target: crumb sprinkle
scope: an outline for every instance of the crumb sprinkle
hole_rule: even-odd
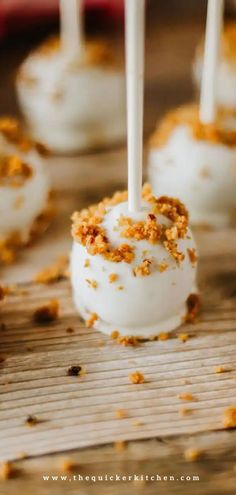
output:
[[[144,375],[140,372],[138,371],[136,371],[130,374],[129,375],[129,379],[132,384],[143,384],[145,381]]]
[[[58,300],[54,299],[55,300],[52,300],[46,304],[36,309],[33,315],[34,321],[41,324],[45,324],[50,323],[56,320],[59,316],[59,304]]]
[[[94,323],[98,320],[98,315],[95,313],[91,313],[89,318],[87,319],[86,323],[86,327],[89,328],[93,327]]]
[[[186,461],[190,462],[194,462],[198,460],[199,460],[202,455],[202,452],[199,450],[195,448],[187,448],[184,452],[184,457]]]
[[[77,365],[73,365],[69,367],[67,371],[68,376],[79,376],[81,374],[82,368],[82,367]]]
[[[236,406],[231,406],[224,410],[223,415],[223,424],[226,429],[235,428],[236,428]]]

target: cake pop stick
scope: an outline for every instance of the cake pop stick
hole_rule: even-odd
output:
[[[143,156],[143,90],[144,68],[144,38],[145,0],[126,0],[125,8],[126,12],[126,70],[127,92],[127,121],[128,143],[128,203],[130,212],[135,212],[141,209],[142,166]]]
[[[220,38],[222,25],[223,11],[223,0],[208,0],[206,31],[205,40],[204,57],[200,101],[200,119],[202,123],[207,124],[211,123],[215,120],[216,112],[216,77],[219,53]]]
[[[73,53],[80,54],[82,51],[84,43],[83,22],[82,6],[83,0],[60,0],[60,13],[61,35],[62,48],[66,54],[70,53],[75,54]]]

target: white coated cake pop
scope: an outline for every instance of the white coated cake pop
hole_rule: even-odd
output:
[[[217,71],[216,97],[217,105],[226,110],[234,112],[234,116],[236,120],[236,22],[232,22],[227,25],[222,33],[219,60]],[[199,89],[201,85],[201,81],[203,61],[203,42],[197,48],[193,66],[193,78],[197,88]]]
[[[194,286],[196,273],[196,248],[191,232],[188,227],[188,215],[186,209],[179,201],[165,197],[157,199],[153,197],[148,186],[143,189],[142,207],[140,212],[131,215],[128,210],[127,193],[117,193],[110,199],[106,199],[101,203],[73,215],[72,233],[74,240],[71,257],[71,277],[76,308],[88,325],[108,334],[116,331],[123,336],[133,336],[141,338],[149,338],[163,332],[171,331],[180,325],[187,312],[186,301]]]
[[[115,64],[111,53],[107,45],[101,42],[87,42],[84,46],[82,58],[69,53],[64,53],[58,38],[51,38],[40,47],[29,55],[20,68],[17,79],[17,90],[20,106],[33,136],[44,144],[52,151],[58,153],[73,153],[77,151],[111,145],[124,139],[126,126],[125,103],[125,82],[123,72]]]
[[[15,247],[28,243],[37,232],[45,227],[45,222],[49,222],[47,213],[50,187],[47,173],[43,163],[43,147],[37,144],[25,137],[18,121],[11,118],[0,118],[0,261],[5,262],[10,262],[13,255],[13,251]]]
[[[170,195],[178,196],[186,205],[189,211],[191,224],[215,228],[229,226],[235,217],[236,205],[236,132],[227,130],[222,125],[222,121],[219,114],[219,119],[213,124],[204,125],[200,123],[198,116],[198,105],[186,105],[168,113],[157,128],[150,141],[148,164],[148,175],[154,194],[158,195]]]

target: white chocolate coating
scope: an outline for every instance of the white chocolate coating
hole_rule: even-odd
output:
[[[217,73],[216,96],[217,102],[219,106],[225,108],[229,110],[236,109],[236,66],[228,62],[225,58],[221,58],[218,66]],[[193,65],[193,79],[196,86],[200,91],[202,73],[203,59],[202,55],[198,53],[195,58]]]
[[[19,72],[27,77],[17,77],[17,94],[22,111],[33,136],[44,144],[52,151],[58,153],[73,153],[77,151],[111,145],[124,139],[126,127],[125,98],[125,82],[123,73],[112,67],[93,65],[81,65],[64,57],[61,51],[57,50],[51,56],[36,52],[28,57],[22,65]],[[34,81],[31,85],[26,79]]]
[[[42,158],[36,150],[32,149],[27,152],[22,152],[12,144],[10,144],[0,133],[0,157],[15,155],[32,167],[32,176],[23,182],[21,186],[17,187],[13,187],[9,185],[0,184],[0,239],[4,241],[8,239],[12,234],[16,233],[20,234],[21,241],[24,243],[28,241],[30,236],[30,232],[35,221],[40,214],[44,212],[48,204],[48,197],[50,189],[49,180]]]
[[[190,129],[184,125],[179,125],[172,132],[167,142],[163,147],[150,149],[148,163],[148,177],[155,195],[167,195],[177,197],[188,207],[191,224],[206,225],[215,228],[225,227],[230,224],[236,205],[236,148],[217,143],[212,143],[195,139],[191,135]]]
[[[146,338],[177,328],[186,314],[186,301],[191,292],[195,282],[196,266],[191,263],[187,252],[187,248],[194,249],[195,245],[191,232],[188,230],[185,238],[177,241],[178,247],[185,255],[185,259],[178,265],[166,250],[161,243],[152,244],[145,240],[124,239],[120,235],[120,228],[117,223],[121,215],[131,217],[128,211],[128,204],[124,202],[112,207],[107,207],[103,223],[107,235],[112,246],[116,247],[124,241],[135,247],[135,257],[131,263],[121,262],[117,263],[109,261],[100,255],[90,255],[85,247],[74,240],[71,257],[71,277],[75,304],[78,311],[86,321],[93,312],[99,316],[94,325],[95,328],[110,335],[116,329],[122,336],[134,336]],[[142,262],[144,258],[152,259],[151,272],[148,276],[134,276],[133,269]],[[144,220],[150,211],[150,204],[143,202],[141,213],[132,216],[134,221]],[[163,262],[167,263],[167,269],[161,273],[156,265]],[[161,215],[156,218],[163,223],[169,225],[170,221]],[[97,282],[97,288],[90,287],[86,280],[91,279]],[[110,284],[109,275],[113,273],[117,274],[117,280]],[[85,267],[85,260],[89,259],[89,266]]]

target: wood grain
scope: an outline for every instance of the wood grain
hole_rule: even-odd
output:
[[[223,252],[220,256],[203,258],[200,267],[200,280],[203,308],[196,325],[184,325],[178,332],[188,332],[192,337],[184,344],[175,336],[166,342],[147,342],[135,347],[123,347],[97,332],[86,328],[73,308],[69,281],[62,281],[47,287],[31,283],[19,286],[18,292],[9,295],[1,310],[1,319],[7,327],[1,331],[1,352],[6,359],[3,363],[0,377],[1,391],[0,421],[1,425],[0,440],[0,459],[16,459],[22,444],[27,455],[37,455],[93,445],[99,445],[120,440],[129,440],[204,432],[222,429],[222,416],[224,409],[235,402],[236,390],[236,365],[235,361],[236,341],[236,312],[235,303],[236,293],[235,278],[236,258],[229,259]],[[33,310],[54,297],[60,301],[60,318],[49,326],[41,326],[32,322]],[[139,385],[129,383],[129,373],[138,369],[144,374],[146,383]],[[87,372],[81,377],[67,377],[68,366],[81,364]],[[40,424],[30,428],[25,425],[27,415],[36,415]],[[178,398],[181,393],[192,393],[195,401],[184,403]],[[117,409],[126,409],[128,418],[116,419]],[[190,409],[190,413],[181,418],[179,411],[183,405]],[[220,374],[215,373],[216,366],[223,366],[227,371]],[[68,327],[75,329],[73,335],[66,332]],[[230,274],[226,269],[230,265]]]

